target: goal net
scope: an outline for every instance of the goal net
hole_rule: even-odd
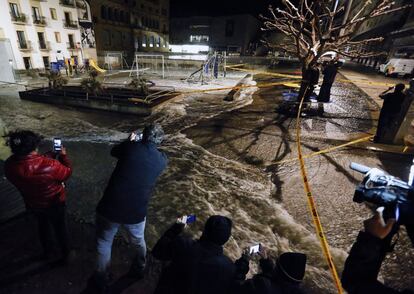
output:
[[[129,67],[124,57],[122,52],[110,52],[106,53],[104,62],[105,64],[105,68],[106,68],[111,71],[112,70],[121,70]]]
[[[144,75],[155,76],[159,76],[165,79],[165,74],[166,68],[165,59],[164,55],[158,54],[160,55],[154,54],[136,54],[134,60],[130,74],[130,76],[139,76]]]

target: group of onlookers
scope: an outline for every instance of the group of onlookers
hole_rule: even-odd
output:
[[[201,238],[193,239],[183,234],[186,224],[178,221],[171,226],[156,243],[151,253],[156,259],[167,262],[160,276],[155,293],[200,294],[243,293],[301,293],[306,292],[302,284],[305,274],[307,256],[297,252],[284,252],[276,259],[269,258],[263,246],[260,250],[260,272],[250,279],[246,279],[249,269],[250,252],[244,252],[238,260],[233,261],[224,254],[223,247],[231,236],[232,222],[230,218],[218,215],[207,218]],[[144,237],[148,203],[157,180],[167,166],[167,156],[157,148],[165,136],[160,125],[147,125],[141,133],[133,132],[128,139],[112,148],[111,155],[117,158],[117,164],[96,210],[96,244],[97,256],[96,269],[91,279],[98,290],[104,293],[110,284],[109,270],[113,240],[120,226],[124,227],[129,234],[132,246],[137,252],[127,275],[137,280],[144,278],[146,263],[147,249]],[[58,239],[62,255],[62,265],[70,262],[71,253],[65,216],[65,183],[72,174],[72,167],[64,146],[58,151],[40,154],[37,150],[42,138],[31,131],[17,131],[7,134],[7,143],[13,154],[5,163],[5,176],[15,185],[22,195],[28,209],[37,219],[39,226],[39,236],[43,248],[44,258],[48,259],[52,253],[51,228]],[[385,286],[377,280],[379,270],[389,247],[387,238],[394,224],[394,220],[388,220],[386,224],[378,214],[365,222],[365,231],[360,233],[347,260],[342,277],[343,286],[350,293],[401,293]]]

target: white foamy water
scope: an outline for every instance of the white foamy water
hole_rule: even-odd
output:
[[[178,215],[195,213],[200,221],[190,227],[189,232],[197,235],[208,216],[218,214],[229,216],[234,222],[233,236],[226,246],[226,253],[233,259],[238,258],[244,248],[258,242],[264,244],[273,256],[285,251],[300,251],[308,254],[308,264],[306,282],[310,293],[335,293],[335,288],[318,242],[313,233],[297,223],[279,203],[272,196],[273,185],[268,174],[256,168],[215,155],[195,144],[180,131],[197,123],[200,119],[211,118],[225,111],[230,111],[247,105],[253,101],[252,95],[258,88],[248,88],[237,93],[233,102],[222,102],[226,93],[218,92],[186,95],[161,107],[151,117],[143,119],[90,112],[78,112],[71,109],[54,107],[28,102],[18,102],[14,97],[7,98],[0,108],[1,117],[6,123],[9,129],[30,129],[40,133],[48,138],[59,136],[68,141],[77,141],[81,144],[94,142],[99,143],[108,143],[120,141],[128,136],[128,132],[150,121],[156,121],[163,125],[167,133],[167,137],[162,149],[168,154],[170,162],[167,170],[160,180],[150,205],[147,235],[150,247]],[[78,201],[74,201],[74,208],[82,219],[92,222],[93,216],[88,209],[78,208]],[[343,265],[346,255],[344,251],[332,249],[336,265]],[[91,198],[95,201],[100,198],[101,186]],[[252,274],[257,270],[251,262]]]

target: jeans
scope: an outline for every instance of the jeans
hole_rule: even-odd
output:
[[[50,254],[55,246],[53,240],[52,229],[60,246],[63,256],[66,257],[69,253],[69,242],[67,226],[66,219],[66,208],[64,203],[61,204],[58,204],[48,208],[38,209],[32,209],[33,213],[37,219],[38,223],[39,236],[43,249],[45,255]]]
[[[146,245],[144,235],[146,219],[139,223],[135,224],[121,224],[113,222],[98,214],[96,218],[97,240],[97,260],[96,271],[101,274],[107,273],[111,260],[111,252],[113,240],[118,230],[121,225],[125,228],[129,235],[132,244],[136,252],[136,256],[133,261],[132,267],[137,270],[144,270],[146,259]]]

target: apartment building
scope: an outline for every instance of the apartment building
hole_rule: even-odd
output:
[[[134,56],[134,52],[168,52],[169,42],[169,0],[103,0],[101,1],[91,1],[91,9],[95,32],[97,48],[97,54],[101,58],[107,54],[117,52],[122,54],[130,63]]]
[[[8,60],[13,60],[14,68],[18,70],[31,69],[41,69],[48,68],[50,63],[63,58],[73,58],[81,65],[84,58],[96,58],[95,43],[89,5],[85,0],[1,0],[0,7],[0,42],[6,42],[12,50],[5,50],[8,54],[13,53],[13,56],[7,56]],[[0,52],[1,56],[6,52]]]

